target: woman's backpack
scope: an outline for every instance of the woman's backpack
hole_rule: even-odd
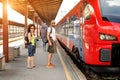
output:
[[[25,44],[28,44],[29,43],[28,34],[26,31],[24,38],[25,42]]]
[[[29,32],[26,32],[24,38],[26,44],[29,44],[28,33]],[[31,35],[32,37],[32,34]]]

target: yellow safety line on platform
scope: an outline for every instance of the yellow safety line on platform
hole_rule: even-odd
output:
[[[57,49],[58,55],[62,64],[62,65],[64,69],[67,80],[72,80],[72,79],[68,70],[66,66],[60,53],[58,49],[57,47]]]

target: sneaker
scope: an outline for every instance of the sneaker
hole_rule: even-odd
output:
[[[50,63],[51,66],[54,66],[54,64]]]
[[[45,67],[49,68],[53,68],[55,66],[52,64],[50,64]]]
[[[37,67],[35,66],[35,65],[31,67],[33,68]]]

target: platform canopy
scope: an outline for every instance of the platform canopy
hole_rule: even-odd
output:
[[[27,3],[28,9],[28,16],[31,20],[33,18],[33,14],[35,14],[35,16],[38,16],[40,20],[48,24],[49,24],[49,23],[53,18],[54,20],[56,16],[62,2],[62,0],[8,0],[8,3],[10,7],[22,14],[25,15],[25,6]],[[3,1],[1,0],[0,0],[1,3]]]

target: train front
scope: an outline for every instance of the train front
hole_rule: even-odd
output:
[[[96,4],[91,5],[93,6],[89,5],[90,9],[91,10],[93,9],[95,11],[92,14],[91,19],[87,20],[84,21],[84,27],[83,32],[84,38],[83,38],[85,43],[84,44],[85,49],[84,50],[85,56],[84,54],[85,63],[90,64],[88,65],[92,65],[96,66],[92,69],[98,69],[99,66],[99,71],[104,72],[108,71],[116,72],[120,72],[120,9],[120,0],[98,0],[99,5],[97,6],[94,5]],[[90,7],[94,7],[96,8],[92,8]],[[92,35],[92,39],[91,37]],[[89,52],[89,56],[88,54]],[[101,66],[101,70],[100,68]]]

